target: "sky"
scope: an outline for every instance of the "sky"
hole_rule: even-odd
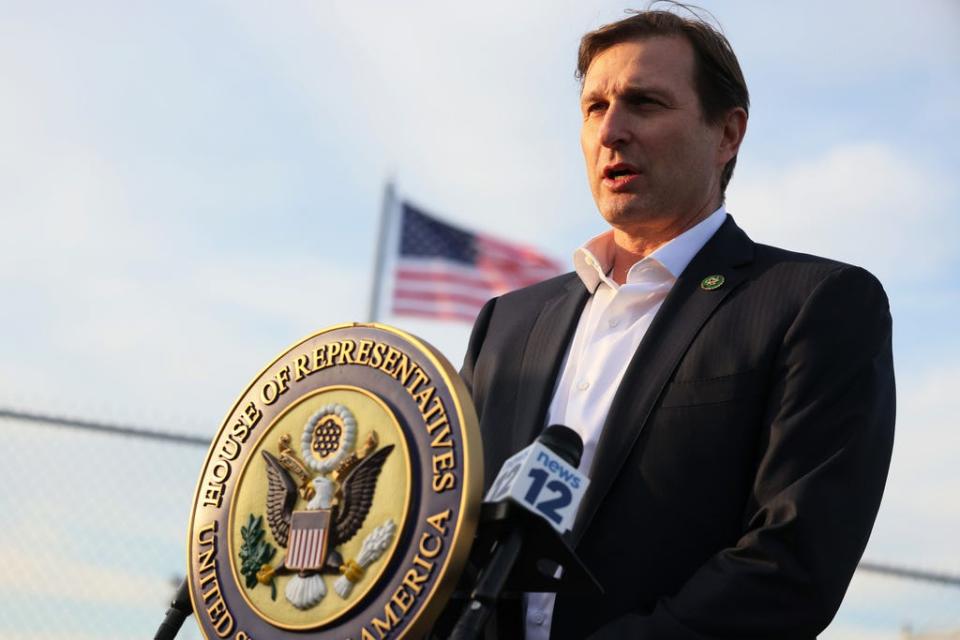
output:
[[[622,3],[553,1],[462,3],[438,2],[60,2],[0,0],[0,316],[0,406],[150,427],[212,437],[232,402],[264,364],[302,337],[333,324],[367,318],[383,184],[392,178],[400,196],[456,224],[533,245],[565,261],[587,239],[605,229],[587,189],[579,143],[578,85],[572,73],[581,34],[623,15]],[[960,574],[956,540],[960,527],[960,442],[954,424],[960,412],[960,348],[955,319],[960,313],[960,186],[960,4],[954,1],[761,2],[704,0],[734,45],[751,91],[750,125],[727,196],[727,209],[754,240],[866,266],[882,280],[891,301],[898,386],[898,432],[887,492],[867,555],[874,560]],[[897,637],[877,612],[905,600],[899,587],[857,579],[828,639]],[[379,319],[425,338],[459,365],[470,327],[387,316]],[[943,621],[960,628],[960,616]]]

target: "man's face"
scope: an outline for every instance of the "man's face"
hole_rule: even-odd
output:
[[[601,214],[614,228],[641,233],[651,226],[661,226],[711,212],[719,202],[721,170],[725,161],[718,150],[722,139],[722,126],[710,126],[704,122],[694,83],[694,53],[691,45],[681,37],[654,37],[617,44],[594,57],[585,75],[581,101],[583,120],[581,139],[590,187]]]

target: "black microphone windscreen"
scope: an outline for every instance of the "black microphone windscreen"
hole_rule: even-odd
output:
[[[583,444],[582,439],[576,431],[564,425],[555,424],[547,427],[537,439],[542,444],[558,455],[562,459],[573,467],[578,469],[583,450]]]

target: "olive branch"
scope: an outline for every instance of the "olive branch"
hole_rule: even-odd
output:
[[[265,585],[269,584],[271,588],[271,599],[276,600],[276,587],[273,567],[269,564],[276,552],[276,548],[264,539],[265,533],[262,516],[255,517],[251,512],[246,526],[241,526],[241,533],[243,541],[239,554],[241,561],[241,573],[245,578],[245,584],[248,589],[254,589],[258,582]]]

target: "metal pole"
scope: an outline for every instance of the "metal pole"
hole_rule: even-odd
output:
[[[383,270],[386,251],[386,244],[395,195],[393,181],[389,179],[385,185],[379,225],[377,245],[375,253],[373,279],[368,317],[370,322],[376,322],[379,317],[379,307],[382,290]]]
[[[211,439],[204,436],[195,436],[130,426],[102,423],[89,420],[79,419],[22,411],[0,407],[0,418],[48,424],[54,426],[62,426],[85,430],[138,437],[185,444],[207,446],[211,444]]]
[[[193,607],[190,599],[188,583],[189,578],[184,578],[170,606],[166,612],[164,620],[159,627],[154,637],[154,640],[173,640],[179,631],[185,619],[193,613]]]
[[[889,565],[872,562],[862,562],[856,567],[860,570],[889,575],[894,577],[912,579],[921,581],[937,583],[950,586],[960,587],[960,576]]]

